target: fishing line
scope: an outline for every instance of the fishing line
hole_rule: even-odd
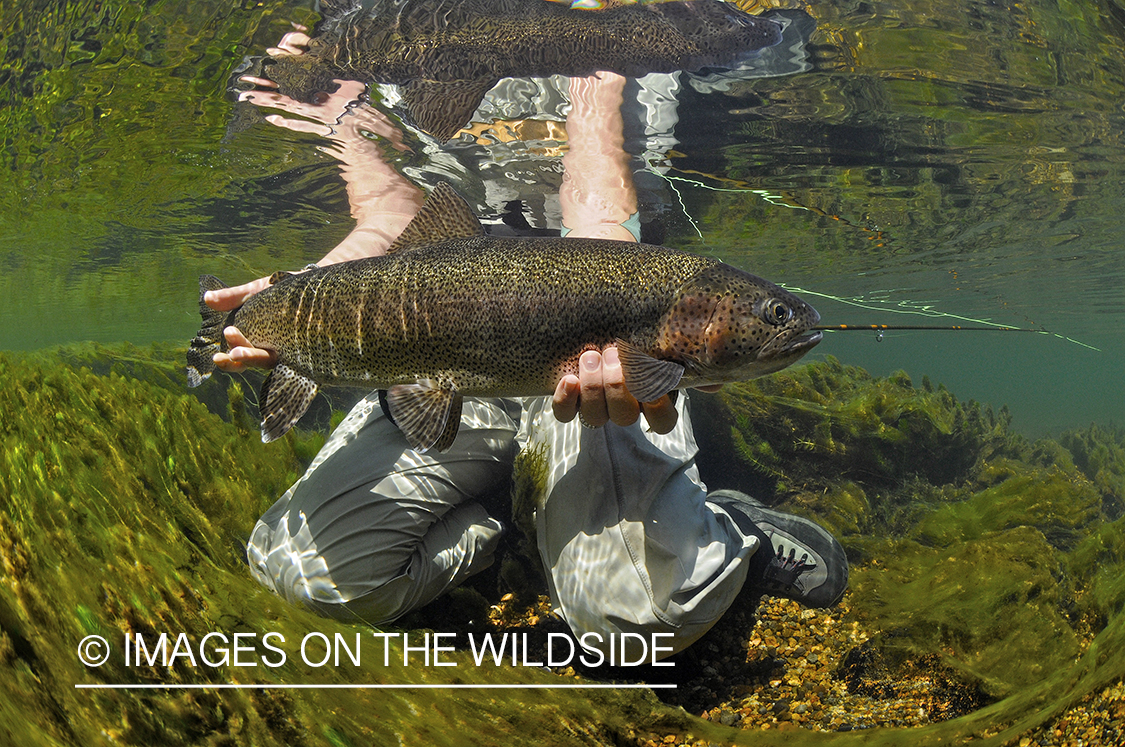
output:
[[[838,215],[831,214],[818,208],[801,204],[791,197],[747,185],[733,188],[714,187],[695,179],[673,176],[653,170],[652,171],[669,182],[669,186],[675,189],[671,182],[679,181],[713,192],[754,194],[771,205],[810,212],[842,223],[847,226],[859,229],[869,234],[868,239],[879,242],[875,246],[884,247],[886,240],[884,232],[876,226],[861,225]],[[674,167],[667,167],[684,173],[695,174],[709,178],[741,185],[746,183],[731,179],[727,179],[691,170]]]
[[[1102,352],[1101,349],[1076,339],[1044,329],[1030,329],[998,323],[985,319],[977,319],[946,312],[937,311],[928,305],[915,308],[891,308],[875,306],[854,300],[808,290],[779,283],[785,289],[797,294],[816,296],[867,310],[891,313],[915,315],[927,318],[948,318],[979,326],[948,325],[944,326],[920,325],[831,325],[814,328],[829,331],[873,330],[878,331],[912,330],[933,331],[1021,331],[1045,334],[1096,352]],[[909,301],[900,301],[899,306],[910,303]]]
[[[670,178],[663,174],[658,174],[669,181],[669,186],[676,195],[682,211],[687,218],[693,229],[701,240],[705,240],[703,234],[696,223],[693,217],[688,210],[681,194],[674,184],[672,184]]]
[[[881,342],[883,331],[908,330],[913,331],[1015,331],[1036,332],[1054,337],[1096,352],[1103,352],[1098,348],[1070,337],[1042,329],[1031,329],[1012,326],[935,310],[932,306],[918,304],[908,300],[898,301],[899,308],[873,305],[855,298],[849,299],[778,283],[781,287],[798,294],[816,296],[867,310],[893,313],[918,315],[928,318],[946,318],[966,322],[972,326],[955,325],[943,326],[917,325],[846,325],[822,326],[813,328],[825,331],[850,331],[859,330],[876,331]],[[668,174],[653,170],[655,174],[666,180],[679,199],[682,208],[684,203],[680,192],[672,182],[678,181],[715,192],[753,194],[774,206],[804,210],[829,217],[872,234],[871,239],[883,240],[883,232],[876,228],[860,226],[838,216],[828,214],[821,210],[799,204],[784,195],[748,186],[737,188],[711,186],[698,180]],[[899,289],[887,289],[876,293],[890,294]],[[697,234],[702,235],[689,215]],[[678,169],[682,173],[695,173]]]
[[[971,331],[994,332],[1029,332],[1052,336],[1097,352],[1102,352],[1099,348],[1047,330],[1023,328],[1000,325],[978,327],[955,325],[942,326],[938,325],[888,325],[884,324],[854,325],[840,324],[842,325],[820,325],[809,328],[815,330],[836,332],[855,331],[877,331],[877,341],[882,342],[884,331],[897,331],[901,330],[922,331]]]
[[[907,330],[918,331],[977,331],[1000,332],[1028,332],[1046,335],[1053,334],[1045,330],[1014,327],[1000,325],[980,327],[953,325],[895,325],[879,324],[857,325],[839,324],[841,325],[820,325],[809,328],[813,330],[832,331],[892,331]]]

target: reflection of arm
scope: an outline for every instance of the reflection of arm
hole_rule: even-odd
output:
[[[366,104],[351,106],[364,90],[364,85],[353,81],[338,81],[340,88],[316,105],[301,103],[273,91],[254,90],[242,94],[243,99],[260,106],[278,109],[303,118],[295,119],[274,114],[265,119],[273,125],[296,131],[314,133],[328,138],[331,144],[321,149],[342,162],[341,170],[356,226],[343,241],[316,263],[322,266],[344,261],[383,254],[421,206],[424,194],[383,160],[379,145],[368,138],[364,133],[377,135],[399,150],[406,150],[401,132],[381,113]],[[249,296],[267,286],[267,278],[262,278],[243,285],[207,293],[205,300],[211,307],[222,310],[237,308]],[[277,87],[267,79],[249,78],[250,82],[266,88]]]
[[[572,78],[570,84],[571,111],[567,118],[568,151],[563,159],[564,171],[560,196],[563,224],[569,231],[568,236],[636,241],[632,233],[622,225],[637,211],[637,199],[630,166],[630,156],[623,150],[624,138],[621,110],[626,79],[614,73],[603,72],[584,78]]]
[[[253,90],[242,95],[257,105],[278,109],[305,118],[291,119],[275,114],[266,118],[272,124],[296,131],[320,134],[331,142],[321,149],[342,162],[341,170],[356,225],[346,238],[317,262],[321,266],[383,254],[420,208],[424,199],[424,194],[384,160],[379,145],[368,136],[377,135],[400,151],[406,149],[401,132],[381,113],[366,104],[351,106],[364,90],[363,84],[340,80],[340,89],[315,105],[303,104],[272,91]],[[272,352],[255,348],[233,327],[224,331],[231,352],[215,354],[215,362],[221,369],[233,372],[249,366],[269,367],[277,362]],[[244,285],[208,292],[204,301],[214,309],[227,310],[237,308],[251,295],[268,286],[268,278],[261,278]],[[264,79],[251,79],[260,87],[273,88],[276,84]]]
[[[399,150],[406,150],[401,133],[385,115],[368,105],[362,103],[340,119],[329,136],[333,144],[322,149],[342,161],[341,174],[345,182],[352,215],[357,221],[355,228],[341,243],[317,263],[322,266],[337,262],[384,254],[424,203],[424,193],[383,159],[378,144],[369,139],[367,133],[379,136]]]
[[[613,239],[636,242],[637,238],[623,225],[637,210],[637,199],[628,154],[623,150],[624,138],[621,110],[625,78],[613,73],[602,72],[585,78],[573,78],[570,83],[571,111],[567,119],[568,151],[563,160],[564,172],[560,196],[564,225],[569,231],[566,235],[573,238]],[[632,425],[643,412],[652,430],[664,434],[676,426],[677,414],[667,395],[654,403],[640,404],[626,389],[617,349],[611,346],[600,352],[593,350],[583,353],[579,361],[579,374],[564,376],[558,384],[553,399],[553,412],[559,421],[568,422],[580,413],[584,423],[595,426],[611,421],[619,425]]]

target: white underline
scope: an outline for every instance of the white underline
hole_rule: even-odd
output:
[[[676,688],[677,684],[246,684],[220,683],[218,684],[74,684],[75,689],[659,689]]]

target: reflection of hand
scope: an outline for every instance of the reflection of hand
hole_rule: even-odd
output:
[[[295,23],[290,22],[295,30],[284,35],[279,43],[277,47],[268,48],[267,53],[272,56],[277,57],[288,55],[298,56],[304,53],[304,49],[310,41],[310,37],[306,33],[308,29],[305,26]]]
[[[560,422],[570,422],[578,413],[587,425],[598,427],[610,421],[622,426],[632,425],[643,414],[652,430],[658,433],[667,433],[675,427],[679,415],[667,394],[653,403],[639,403],[626,389],[617,349],[612,345],[600,353],[594,349],[584,352],[579,360],[579,375],[568,374],[559,381],[552,402],[554,415]]]
[[[295,131],[315,134],[335,140],[344,148],[370,146],[370,141],[365,132],[387,139],[401,152],[408,149],[403,141],[401,132],[385,116],[368,106],[355,106],[366,90],[366,85],[357,81],[334,79],[338,87],[334,93],[320,92],[313,103],[303,103],[277,92],[278,84],[270,79],[243,75],[240,80],[257,86],[257,90],[244,91],[238,98],[261,107],[276,109],[295,115],[304,119],[290,119],[277,115],[266,116],[266,120],[274,125]],[[301,56],[310,39],[305,27],[294,24],[295,31],[286,34],[277,46],[267,50],[272,57]],[[347,163],[350,158],[340,157]]]
[[[337,91],[319,95],[314,103],[303,103],[279,93],[277,83],[264,78],[243,76],[242,80],[255,85],[257,89],[240,93],[240,99],[258,106],[280,110],[300,119],[275,114],[265,117],[270,124],[294,131],[314,134],[328,138],[330,144],[319,149],[340,160],[353,216],[358,221],[352,233],[316,263],[322,266],[365,257],[382,255],[422,205],[423,193],[386,163],[372,135],[382,138],[399,151],[408,150],[401,131],[383,114],[367,104],[357,104],[365,90],[363,83],[336,79]],[[271,367],[278,363],[274,352],[254,347],[238,329],[229,326],[224,332],[230,351],[214,355],[216,365],[226,372],[238,372],[248,367]],[[268,277],[238,286],[207,292],[203,300],[211,308],[225,312],[238,308],[252,295],[269,286]],[[294,24],[295,31],[285,35],[277,46],[267,50],[274,57],[302,55],[309,40],[305,27]]]
[[[266,116],[266,120],[272,124],[299,132],[306,132],[328,137],[334,133],[333,127],[348,111],[350,106],[359,99],[366,87],[360,82],[337,79],[333,81],[339,85],[334,93],[319,93],[315,103],[303,103],[276,91],[278,84],[268,79],[244,75],[241,80],[256,85],[258,89],[242,92],[238,98],[258,106],[281,110],[305,119],[299,120],[290,119],[277,115]]]

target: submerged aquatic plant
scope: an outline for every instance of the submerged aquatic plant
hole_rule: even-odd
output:
[[[205,405],[182,390],[177,350],[125,346],[67,348],[35,356],[0,354],[3,460],[0,481],[0,727],[13,743],[36,745],[91,744],[354,745],[394,741],[433,744],[644,742],[652,733],[721,742],[752,736],[690,717],[638,691],[291,691],[75,690],[74,684],[326,683],[553,683],[557,677],[521,667],[474,667],[463,652],[450,655],[460,666],[449,670],[402,664],[397,644],[385,666],[383,646],[367,627],[321,618],[281,600],[252,581],[243,561],[244,539],[257,518],[297,475],[322,442],[320,434],[294,435],[265,447],[235,381]],[[827,376],[797,370],[796,382],[770,384],[743,400],[755,407],[756,422],[817,414],[839,447],[818,472],[799,460],[809,451],[748,433],[742,442],[771,444],[773,472],[817,484],[821,492],[793,490],[786,499],[805,513],[830,515],[854,559],[852,609],[883,634],[870,643],[888,664],[930,662],[962,678],[968,702],[996,701],[977,712],[910,732],[922,744],[959,743],[969,736],[991,735],[982,744],[999,744],[1125,673],[1125,519],[1107,523],[1103,485],[1120,501],[1113,480],[1091,481],[1082,470],[1113,476],[1116,460],[1081,454],[1118,454],[1122,439],[1109,431],[1081,432],[1062,445],[1029,447],[983,413],[962,415],[968,434],[952,429],[960,406],[944,395],[854,373],[845,385],[841,366],[831,366]],[[254,658],[267,654],[260,636],[277,631],[293,648],[309,631],[359,641],[364,665],[313,667],[291,658],[279,667],[196,666],[184,658],[124,665],[119,652],[125,634],[185,633],[195,641],[213,631],[252,635]],[[894,426],[888,440],[911,465],[916,444],[960,438],[966,450],[960,482],[936,486],[920,472],[897,468],[870,477],[838,468],[850,448]],[[118,652],[101,668],[82,666],[74,649],[88,635],[103,635]],[[902,734],[878,731],[803,736],[815,744],[895,744]],[[899,512],[897,537],[881,531],[879,504],[908,499],[910,491],[927,493],[911,512]],[[535,502],[542,464],[529,452],[516,489],[526,507]],[[791,399],[817,396],[817,408],[760,407],[771,385]],[[753,744],[781,744],[789,736],[753,734]],[[857,413],[846,427],[830,421],[836,409]],[[781,435],[785,429],[771,421],[762,432]],[[747,412],[729,411],[725,422],[737,423]]]
[[[183,390],[177,376],[182,353],[163,349],[146,352],[130,346],[65,349],[37,355],[0,354],[3,464],[0,468],[0,718],[1,741],[24,745],[135,744],[355,745],[377,743],[574,743],[626,733],[630,723],[663,718],[675,730],[686,720],[640,692],[552,693],[544,691],[465,691],[453,696],[434,690],[200,691],[76,690],[75,684],[323,683],[327,684],[473,682],[497,684],[552,681],[549,674],[507,667],[475,667],[465,654],[451,654],[455,669],[403,665],[401,645],[392,645],[386,667],[382,642],[365,626],[324,619],[283,601],[253,581],[244,563],[244,541],[257,518],[298,475],[324,438],[319,434],[290,436],[266,447],[252,430],[225,421]],[[250,667],[229,661],[213,667],[185,656],[124,663],[123,636],[141,634],[151,642],[167,632],[171,647],[180,632],[197,644],[211,632],[248,635]],[[296,655],[304,635],[312,632],[361,644],[363,666],[308,666]],[[113,653],[102,667],[83,666],[75,653],[80,641],[92,634],[107,639]],[[264,666],[263,635],[280,633],[290,656],[282,666]]]
[[[1125,654],[1113,647],[1125,637],[1125,541],[1119,507],[1125,494],[1125,440],[1119,432],[1095,427],[1031,444],[1009,430],[1007,412],[958,402],[943,386],[915,388],[903,373],[880,379],[831,359],[794,368],[773,377],[727,388],[720,399],[693,399],[708,419],[726,425],[730,439],[702,434],[701,472],[709,485],[735,479],[782,508],[813,517],[840,537],[851,559],[852,612],[867,626],[883,631],[866,646],[888,666],[911,671],[923,660],[960,675],[969,702],[996,702],[985,711],[919,731],[919,744],[928,733],[951,736],[966,725],[993,719],[992,733],[1017,734],[1078,697],[1125,675]]]
[[[1018,450],[1021,440],[1007,429],[1010,418],[1005,408],[997,413],[974,402],[960,403],[943,387],[933,388],[927,379],[918,390],[904,372],[878,379],[857,367],[846,366],[830,356],[823,362],[791,368],[770,377],[725,387],[720,396],[723,407],[716,411],[715,403],[706,404],[709,416],[729,427],[734,457],[771,482],[770,491],[782,494],[799,489],[816,490],[846,478],[868,489],[890,487],[915,476],[938,486],[964,479],[977,461]]]

